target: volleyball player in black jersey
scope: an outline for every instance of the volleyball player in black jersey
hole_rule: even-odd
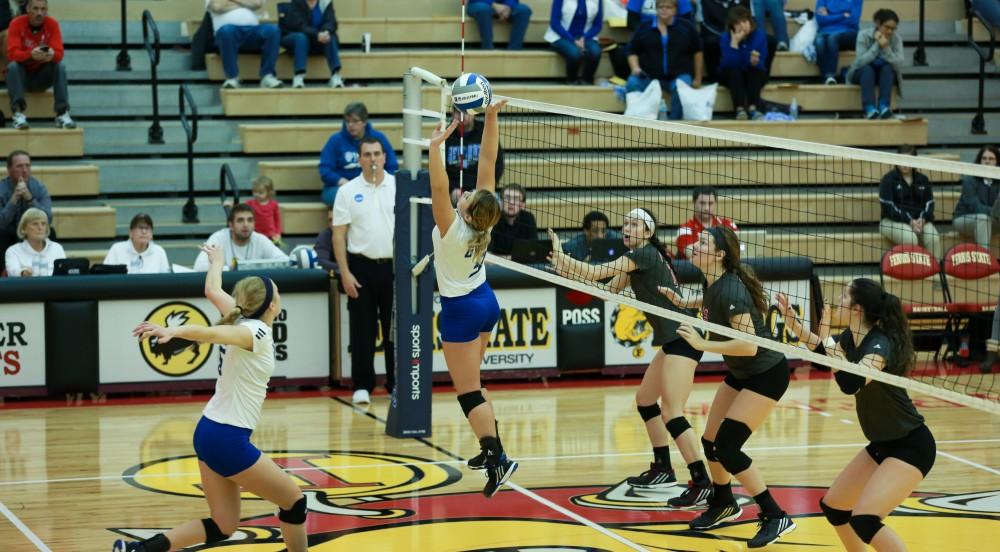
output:
[[[669,456],[668,434],[673,438],[690,470],[692,484],[685,496],[691,505],[706,504],[712,490],[705,465],[699,455],[696,435],[684,415],[683,410],[693,385],[693,376],[703,353],[692,348],[677,333],[678,323],[653,315],[646,316],[653,330],[653,345],[661,347],[650,363],[636,393],[637,409],[643,421],[653,449],[653,463],[641,475],[628,478],[627,482],[634,488],[648,490],[662,489],[676,485],[676,478]],[[559,239],[550,228],[549,233],[553,243],[552,263],[557,272],[571,278],[596,282],[612,277],[611,287],[617,292],[629,284],[637,300],[689,315],[694,313],[677,308],[657,290],[662,286],[677,290],[678,283],[665,249],[656,236],[656,220],[649,211],[636,207],[624,218],[623,237],[629,251],[621,257],[607,263],[592,265],[572,258],[563,252]]]
[[[743,513],[731,490],[731,475],[736,477],[760,507],[758,533],[747,542],[750,548],[764,547],[794,529],[796,525],[772,497],[752,460],[742,449],[754,430],[762,424],[788,387],[790,372],[787,361],[781,353],[759,347],[752,342],[711,334],[707,340],[691,326],[683,325],[676,331],[697,350],[722,354],[729,370],[712,403],[702,441],[714,485],[714,495],[707,510],[690,522],[691,529],[704,530],[738,518]],[[761,337],[772,339],[763,317],[768,305],[761,283],[750,268],[740,263],[740,245],[736,234],[727,228],[718,226],[702,231],[690,260],[705,276],[707,285],[702,296],[690,301],[679,301],[682,305],[702,306],[704,318],[708,321]],[[661,290],[671,297],[669,290]]]
[[[904,389],[843,371],[835,371],[836,382],[844,393],[855,395],[858,420],[864,434],[871,442],[857,454],[835,480],[819,505],[849,552],[865,551],[868,544],[880,551],[898,551],[906,549],[898,534],[890,527],[883,525],[882,520],[915,490],[933,466],[936,453],[935,440]],[[826,354],[869,368],[905,377],[914,363],[912,335],[899,298],[887,293],[873,280],[862,278],[853,281],[844,288],[836,312],[838,319],[848,324],[837,342],[828,336],[830,312],[825,308],[817,337],[802,325],[785,296],[778,294],[777,301],[786,324],[811,350],[823,343]]]

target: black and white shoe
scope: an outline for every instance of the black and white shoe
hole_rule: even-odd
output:
[[[784,535],[794,530],[797,527],[791,518],[783,511],[780,515],[773,517],[769,517],[762,513],[758,515],[759,519],[758,526],[758,532],[748,543],[748,548],[759,548],[764,547],[774,542]]]
[[[481,452],[475,456],[468,459],[467,464],[467,468],[474,470],[482,470],[486,469],[486,465],[487,451],[482,449]]]
[[[637,476],[629,477],[625,480],[630,486],[637,489],[652,490],[660,490],[675,486],[677,482],[675,474],[673,470],[663,470],[661,464],[651,463],[650,469]]]
[[[140,543],[134,542],[128,542],[122,539],[117,539],[113,545],[112,552],[135,552],[141,550],[139,547]]]
[[[703,485],[699,485],[692,481],[689,481],[688,486],[680,496],[668,499],[667,503],[671,508],[684,509],[692,509],[696,508],[707,507],[714,495],[714,488],[710,480]]]
[[[726,522],[734,520],[738,518],[742,515],[742,508],[735,502],[721,506],[715,505],[710,505],[709,508],[700,515],[689,522],[689,527],[693,530],[707,530]]]
[[[518,462],[509,459],[504,453],[495,463],[488,461],[485,467],[488,480],[483,490],[483,494],[488,498],[493,497],[509,479],[518,467]]]

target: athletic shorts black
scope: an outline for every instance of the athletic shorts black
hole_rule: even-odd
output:
[[[699,363],[704,353],[694,348],[683,338],[680,338],[662,345],[661,350],[667,355],[674,355],[692,359]]]
[[[747,389],[777,401],[781,398],[789,386],[790,378],[790,370],[787,360],[783,357],[781,361],[769,370],[746,379],[738,379],[730,372],[726,376],[723,382],[738,391]]]
[[[903,437],[895,440],[869,443],[865,449],[874,461],[879,464],[887,458],[896,458],[920,470],[925,478],[934,464],[936,456],[936,442],[927,425],[921,425]]]

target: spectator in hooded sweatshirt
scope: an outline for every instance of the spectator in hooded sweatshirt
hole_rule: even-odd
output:
[[[363,102],[352,102],[346,106],[344,113],[344,122],[341,130],[330,137],[321,152],[319,170],[323,182],[322,199],[327,206],[332,206],[340,186],[360,175],[362,170],[358,151],[361,141],[365,138],[372,137],[382,143],[386,157],[384,170],[393,175],[399,167],[393,148],[384,134],[374,129],[368,121],[368,111]]]

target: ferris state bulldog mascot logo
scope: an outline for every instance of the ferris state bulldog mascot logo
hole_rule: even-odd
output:
[[[618,304],[613,311],[610,318],[612,335],[616,343],[625,347],[632,348],[631,352],[634,358],[642,358],[645,352],[641,345],[653,335],[653,329],[646,316],[642,311],[626,305]]]
[[[152,369],[161,374],[173,377],[182,377],[197,371],[208,360],[214,345],[198,343],[184,339],[175,338],[165,343],[160,343],[154,338],[140,341],[139,346],[143,358]],[[172,301],[160,305],[146,316],[145,321],[165,327],[175,327],[189,325],[211,326],[211,323],[202,311],[192,304],[180,301]]]
[[[310,552],[372,551],[567,552],[614,552],[634,549],[611,537],[610,532],[647,550],[708,552],[744,550],[757,529],[757,510],[741,488],[733,489],[745,510],[739,519],[709,531],[690,531],[687,522],[701,512],[668,509],[666,500],[683,492],[683,485],[655,493],[639,494],[623,481],[610,487],[596,484],[532,489],[534,493],[605,528],[605,533],[586,527],[524,493],[506,489],[491,499],[483,498],[478,482],[463,482],[461,491],[446,489],[463,478],[452,462],[438,462],[406,455],[353,451],[280,451],[267,453],[297,481],[307,498],[309,510],[308,531]],[[911,551],[982,552],[984,535],[994,534],[1000,518],[1000,490],[962,494],[918,493],[905,500],[884,522],[899,531]],[[818,507],[826,487],[771,486],[771,492],[795,519],[798,529],[770,549],[794,551],[843,550],[838,537]],[[150,461],[129,469],[123,474],[127,483],[138,489],[183,497],[202,497],[196,457],[188,456]],[[237,531],[228,540],[210,547],[228,552],[280,552],[285,550],[276,514],[243,518]],[[109,528],[120,536],[141,540],[165,531],[165,527]],[[244,500],[260,500],[245,492]]]

